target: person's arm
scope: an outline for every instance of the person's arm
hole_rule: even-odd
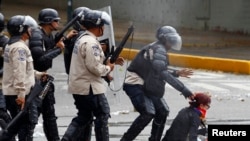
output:
[[[50,68],[48,61],[50,61],[54,59],[56,57],[61,54],[62,50],[60,47],[58,47],[45,51],[43,35],[42,31],[38,28],[32,30],[32,35],[30,39],[29,40],[29,47],[31,51],[31,53],[35,63],[42,67],[40,68],[46,68],[46,70]]]
[[[27,60],[26,53],[25,49],[19,48],[15,48],[17,49],[13,49],[12,59],[13,63],[13,77],[15,78],[13,84],[13,86],[17,95],[17,99],[16,100],[17,104],[21,106],[21,109],[23,109],[25,102],[25,92],[27,88],[25,87],[25,83],[23,82],[27,81],[25,76],[26,76],[27,69],[26,71],[27,65]]]
[[[178,77],[183,77],[190,78],[191,75],[193,75],[193,70],[191,69],[186,68],[178,70],[170,68],[168,68],[168,70],[173,76]]]
[[[184,96],[185,98],[190,97],[194,96],[193,95],[191,91],[179,80],[170,73],[167,68],[168,64],[167,53],[165,49],[161,47],[158,47],[155,51],[154,55],[153,56],[152,64],[155,71],[159,73],[161,78],[177,90],[181,92]]]

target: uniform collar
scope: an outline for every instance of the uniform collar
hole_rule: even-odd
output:
[[[95,38],[96,39],[98,39],[93,33],[87,30],[86,29],[86,33],[91,36]]]

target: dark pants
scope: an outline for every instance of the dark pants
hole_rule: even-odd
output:
[[[30,123],[29,116],[30,115],[26,114],[24,116],[19,119],[21,120],[17,120],[14,127],[13,128],[9,128],[8,131],[7,135],[9,139],[13,138],[17,133],[19,141],[27,141],[32,140],[32,136],[33,132],[31,134],[30,129]],[[7,109],[10,113],[11,117],[15,117],[21,110],[19,105],[17,105],[16,101],[17,97],[16,95],[14,96],[5,96],[6,100],[6,107]]]
[[[54,107],[55,102],[54,89],[54,84],[52,84],[50,89],[45,97],[42,102],[42,108],[40,110],[41,114],[42,112],[43,123],[43,127],[46,137],[48,141],[58,141],[60,140],[59,135],[57,123],[57,116],[55,114],[55,105]]]
[[[151,141],[160,141],[165,125],[166,119],[169,113],[169,109],[164,99],[162,98],[157,97],[152,94],[145,94],[143,90],[144,90],[142,85],[134,85],[124,84],[124,90],[129,97],[134,107],[139,113],[140,114],[134,121],[128,130],[124,134],[121,140],[122,141],[131,141],[135,139],[138,135],[151,121],[153,118],[153,123],[151,133],[151,135],[149,139]]]
[[[36,123],[37,124],[40,114],[42,114],[43,124],[43,129],[46,137],[48,141],[58,141],[60,140],[57,123],[57,118],[55,114],[55,106],[54,85],[52,82],[49,90],[43,100],[42,100],[37,97],[35,98],[31,104],[30,109],[30,118],[32,122],[30,124],[31,127],[35,128]]]
[[[2,92],[2,89],[0,89],[0,109],[4,109],[5,110],[6,109],[6,105],[5,98]]]
[[[74,103],[78,111],[77,116],[73,118],[71,122],[62,139],[64,141],[72,141],[75,136],[81,131],[81,127],[83,131],[93,120],[93,115],[95,118],[94,123],[95,127],[95,131],[96,141],[109,141],[108,118],[109,120],[110,114],[110,108],[107,100],[105,95],[104,94],[100,94],[94,95],[91,88],[89,95],[83,95],[73,94],[73,97],[75,101]]]

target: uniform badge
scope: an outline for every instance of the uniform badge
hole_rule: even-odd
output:
[[[21,61],[25,61],[26,59],[26,54],[25,50],[18,50],[19,55],[18,60]]]
[[[94,55],[95,56],[100,56],[101,52],[99,46],[97,45],[93,46],[92,47]]]

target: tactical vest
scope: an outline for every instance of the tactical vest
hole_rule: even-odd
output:
[[[153,54],[155,53],[159,46],[158,46],[154,43],[153,43],[144,47],[137,55],[128,68],[128,71],[134,72],[138,74],[144,81],[144,88],[147,96],[148,95],[153,95],[158,97],[162,97],[164,95],[165,89],[165,83],[160,76],[161,75],[160,73],[155,71],[154,67],[152,64],[154,58],[151,57],[155,55],[152,55],[150,57],[150,54],[151,50]]]

